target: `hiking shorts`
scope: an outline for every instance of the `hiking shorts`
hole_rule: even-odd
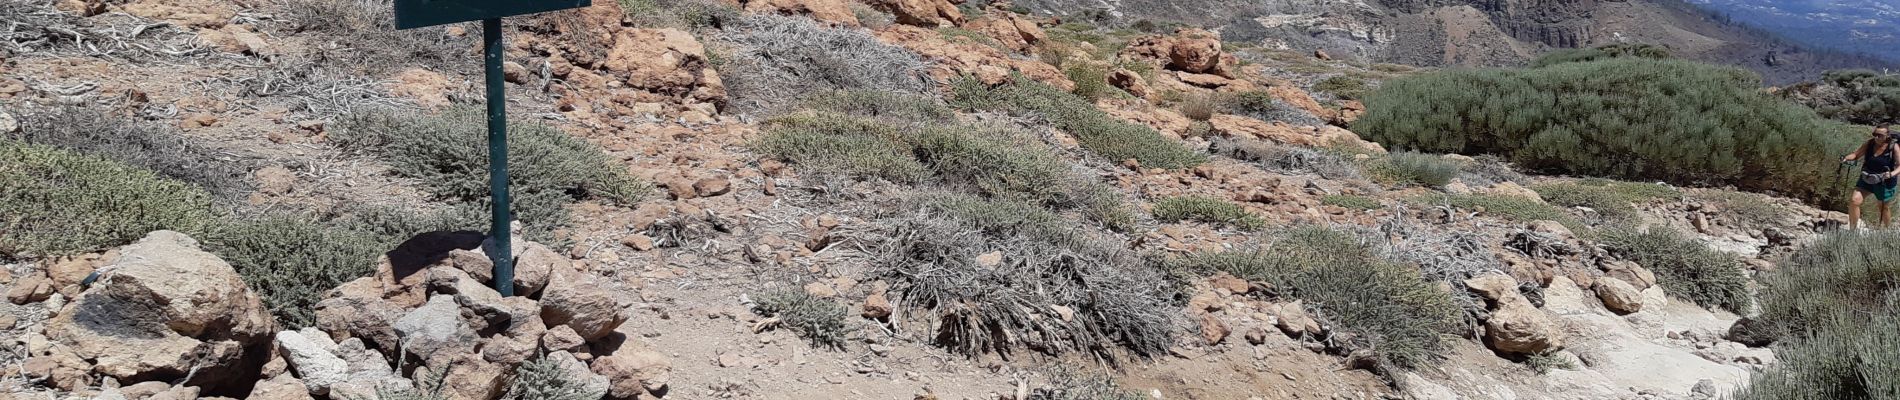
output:
[[[1877,183],[1867,183],[1863,181],[1857,181],[1856,186],[1858,190],[1873,194],[1878,201],[1883,203],[1892,201],[1895,196],[1896,192],[1897,183],[1900,183],[1900,179],[1888,179]]]

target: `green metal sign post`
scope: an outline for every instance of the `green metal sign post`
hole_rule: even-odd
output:
[[[513,265],[510,205],[504,76],[502,65],[504,51],[501,18],[511,16],[590,6],[592,0],[397,0],[394,4],[396,29],[406,29],[477,20],[482,21],[488,133],[489,160],[492,209],[490,234],[493,245],[488,254],[493,263],[494,288],[503,296],[513,296]]]

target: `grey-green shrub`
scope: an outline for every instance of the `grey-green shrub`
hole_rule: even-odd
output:
[[[1608,232],[1603,236],[1603,244],[1614,252],[1651,270],[1657,275],[1657,280],[1670,295],[1689,300],[1701,306],[1718,308],[1738,313],[1747,312],[1753,300],[1747,289],[1749,279],[1737,257],[1715,250],[1680,233],[1666,227],[1655,227],[1643,232],[1620,230]]]
[[[1101,183],[1091,181],[1073,171],[1067,162],[1029,133],[997,124],[960,124],[948,119],[935,120],[918,118],[944,115],[922,96],[902,94],[859,94],[840,94],[854,99],[820,95],[816,108],[849,111],[850,115],[831,112],[808,112],[774,118],[754,147],[764,154],[785,159],[805,169],[822,174],[840,174],[863,178],[874,177],[901,183],[931,183],[991,197],[1020,200],[1060,210],[1080,210],[1092,218],[1120,231],[1133,225],[1133,215],[1125,209],[1118,193]]]
[[[1524,197],[1486,194],[1474,194],[1470,195],[1429,195],[1408,199],[1417,203],[1450,206],[1479,212],[1484,215],[1494,216],[1524,222],[1546,220],[1558,222],[1577,234],[1587,234],[1589,227],[1564,210],[1536,200]]]
[[[172,230],[193,234],[200,232],[215,219],[209,194],[194,185],[161,177],[151,172],[100,156],[83,154],[43,145],[26,144],[8,139],[0,139],[0,233],[0,258],[14,259],[59,256],[93,251],[129,243],[155,230]]]
[[[510,388],[503,398],[509,400],[598,400],[604,396],[608,388],[604,385],[596,387],[590,382],[580,380],[581,376],[563,366],[559,361],[548,358],[545,353],[534,359],[517,366]],[[586,367],[578,362],[574,365]]]
[[[715,37],[732,44],[731,60],[719,71],[736,111],[776,113],[805,95],[829,90],[848,89],[921,93],[930,88],[922,72],[927,64],[915,53],[903,48],[881,42],[867,30],[831,27],[806,17],[763,14],[752,14],[738,19],[729,27],[720,31]]]
[[[1625,222],[1634,221],[1640,217],[1636,204],[1656,199],[1677,199],[1682,196],[1679,190],[1663,185],[1648,183],[1620,182],[1596,179],[1587,179],[1574,182],[1565,182],[1534,185],[1530,188],[1546,201],[1552,204],[1568,207],[1588,207],[1613,220]]]
[[[249,171],[237,161],[230,161],[216,149],[188,139],[175,129],[154,123],[132,120],[82,108],[59,108],[28,116],[17,133],[0,135],[28,143],[54,146],[88,154],[106,157],[128,165],[153,171],[160,176],[198,185],[221,199],[236,200],[249,193],[254,185],[246,180]]]
[[[1864,234],[1851,232],[1830,234],[1792,256],[1783,268],[1763,277],[1760,320],[1777,332],[1776,364],[1753,375],[1749,384],[1733,395],[1737,400],[1798,399],[1881,399],[1900,398],[1900,290],[1900,234],[1885,232]]]
[[[1349,209],[1358,210],[1367,210],[1378,209],[1384,206],[1377,199],[1365,196],[1353,195],[1327,195],[1321,198],[1321,204],[1336,206]]]
[[[762,315],[777,318],[782,325],[790,328],[811,342],[813,346],[838,349],[842,349],[845,337],[849,332],[846,319],[849,313],[849,308],[835,301],[817,297],[797,289],[783,289],[756,295],[754,311]]]
[[[326,226],[311,220],[289,216],[267,216],[261,218],[236,220],[214,229],[203,238],[207,250],[230,263],[253,291],[257,292],[280,323],[292,327],[310,326],[314,321],[314,306],[324,292],[373,272],[379,256],[395,247],[401,240]]]
[[[1732,184],[1747,190],[1770,190],[1829,206],[1838,206],[1848,189],[1848,177],[1835,167],[1839,156],[1851,150],[1865,133],[1819,118],[1811,110],[1762,94],[1758,78],[1745,70],[1674,60],[1617,58],[1597,61],[1564,63],[1529,69],[1450,70],[1388,81],[1365,100],[1368,112],[1354,123],[1353,130],[1388,147],[1440,153],[1497,154],[1528,170],[1554,174],[1577,174],[1690,185]]]
[[[1229,225],[1243,230],[1257,230],[1265,227],[1266,220],[1236,204],[1218,199],[1204,196],[1183,196],[1162,199],[1155,202],[1153,213],[1157,219],[1165,222],[1194,221]]]
[[[1531,66],[1540,67],[1566,63],[1595,61],[1623,57],[1632,57],[1654,59],[1667,59],[1672,57],[1666,48],[1649,44],[1635,43],[1619,43],[1588,48],[1562,49],[1550,52],[1532,61]]]
[[[969,77],[953,82],[953,105],[969,109],[1003,111],[1020,116],[1039,116],[1058,128],[1074,136],[1083,147],[1113,161],[1133,159],[1145,167],[1160,168],[1186,168],[1205,162],[1206,156],[1145,126],[1119,120],[1096,108],[1086,100],[1039,82],[1018,76],[1010,83],[993,88]]]
[[[1314,91],[1331,94],[1339,99],[1354,100],[1363,98],[1372,88],[1362,78],[1346,75],[1335,75],[1315,83],[1312,87]]]
[[[456,108],[437,115],[385,112],[367,112],[350,115],[338,123],[339,129],[330,138],[344,149],[372,154],[391,166],[394,174],[417,180],[434,199],[480,206],[489,200],[485,113],[474,108]],[[519,219],[525,223],[531,235],[541,235],[565,224],[565,213],[560,206],[582,199],[593,198],[631,205],[651,190],[651,186],[632,177],[621,164],[594,145],[548,126],[532,123],[514,123],[509,125],[509,182]]]
[[[1071,62],[1063,69],[1064,73],[1075,85],[1076,87],[1070,92],[1084,99],[1091,101],[1113,96],[1119,93],[1119,89],[1109,85],[1107,78],[1108,73],[1105,66],[1090,62]]]
[[[1423,279],[1419,269],[1387,261],[1369,244],[1350,234],[1326,229],[1309,227],[1292,230],[1267,247],[1249,250],[1197,254],[1180,261],[1176,267],[1201,273],[1226,272],[1250,281],[1263,282],[1280,289],[1275,295],[1302,300],[1322,318],[1360,335],[1364,342],[1348,344],[1369,348],[1384,362],[1403,367],[1418,367],[1438,357],[1445,347],[1441,335],[1455,332],[1461,325],[1462,310],[1454,304],[1449,294]]]
[[[1374,159],[1366,168],[1376,179],[1406,185],[1414,185],[1428,187],[1442,187],[1460,174],[1461,168],[1459,163],[1437,155],[1404,151],[1390,152],[1383,158]]]

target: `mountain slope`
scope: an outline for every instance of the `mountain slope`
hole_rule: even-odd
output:
[[[1900,62],[1900,3],[1871,0],[1691,0],[1698,6],[1718,13],[1734,21],[1762,28],[1809,46],[1851,52],[1863,52],[1892,61]]]
[[[1040,12],[1130,23],[1142,20],[1169,21],[1220,27],[1227,40],[1305,51],[1324,50],[1331,54],[1368,60],[1430,66],[1495,66],[1519,64],[1553,48],[1570,48],[1630,42],[1660,45],[1685,58],[1746,67],[1762,74],[1768,83],[1778,84],[1814,78],[1827,69],[1891,66],[1888,62],[1864,56],[1812,49],[1678,0],[1375,0],[1263,1],[1211,0],[1188,6],[1160,0],[1025,0],[1020,3]]]

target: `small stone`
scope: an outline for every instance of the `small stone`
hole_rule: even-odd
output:
[[[647,251],[655,248],[655,243],[653,238],[643,234],[634,234],[623,239],[621,244],[638,251]]]
[[[1003,255],[1001,251],[993,251],[978,256],[974,259],[978,266],[989,268],[993,268],[999,266],[1002,261]]]
[[[727,193],[730,189],[730,183],[727,179],[721,178],[708,178],[697,181],[692,186],[699,196],[704,197],[711,197],[721,195]]]
[[[880,319],[887,318],[892,314],[894,310],[892,305],[884,293],[874,293],[867,296],[862,307],[862,317],[872,319]]]
[[[824,298],[829,298],[838,296],[836,290],[826,283],[820,282],[813,282],[804,286],[805,292],[815,297]]]
[[[1247,281],[1230,275],[1223,274],[1213,278],[1210,282],[1213,286],[1220,289],[1224,289],[1233,294],[1245,294],[1250,290],[1250,286]]]

